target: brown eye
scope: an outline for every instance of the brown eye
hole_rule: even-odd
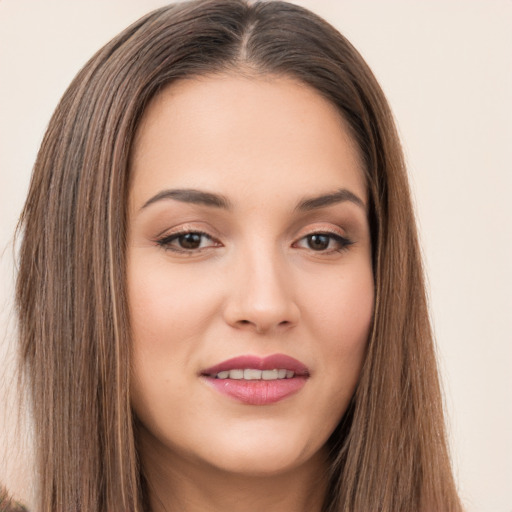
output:
[[[341,251],[348,248],[353,242],[346,238],[334,233],[318,232],[304,236],[293,245],[298,248],[307,249],[316,252],[322,252],[328,254]]]
[[[314,234],[306,237],[307,239],[307,244],[310,249],[317,251],[322,251],[328,249],[332,237],[328,235],[324,234]]]
[[[192,253],[204,249],[221,246],[220,243],[207,234],[199,231],[190,231],[186,232],[177,233],[166,236],[159,240],[157,240],[157,244],[163,248],[178,253]]]
[[[200,233],[186,233],[188,234],[181,235],[176,239],[179,245],[182,249],[186,249],[191,250],[200,248],[203,236],[205,236]]]

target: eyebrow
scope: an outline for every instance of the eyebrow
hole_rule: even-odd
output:
[[[302,199],[295,209],[302,212],[305,212],[330,206],[339,203],[348,201],[353,203],[364,209],[366,212],[366,206],[363,200],[355,194],[349,190],[344,188],[342,188],[333,193]]]
[[[221,208],[227,210],[231,208],[231,204],[229,200],[223,196],[216,194],[193,189],[171,189],[169,190],[163,190],[145,202],[141,209],[143,209],[156,202],[168,199],[173,199],[181,202],[204,205],[212,207]]]
[[[141,209],[143,209],[154,203],[162,200],[173,199],[181,202],[204,205],[229,210],[232,206],[230,201],[224,196],[195,189],[168,189],[158,193],[145,202]],[[347,189],[343,188],[332,193],[306,198],[300,201],[295,208],[296,211],[305,212],[327,207],[339,203],[348,201],[353,203],[366,210],[366,206],[362,199]]]

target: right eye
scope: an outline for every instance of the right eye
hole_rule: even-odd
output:
[[[184,253],[190,253],[197,252],[210,247],[217,247],[221,244],[206,233],[198,231],[183,231],[165,236],[157,240],[157,244],[166,250]]]

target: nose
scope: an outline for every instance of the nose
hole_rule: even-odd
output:
[[[297,324],[300,316],[300,311],[295,298],[293,273],[283,256],[272,250],[265,250],[261,249],[247,254],[241,255],[235,263],[230,278],[230,292],[225,305],[224,312],[225,321],[230,325],[238,329],[253,331],[259,334],[285,330]]]

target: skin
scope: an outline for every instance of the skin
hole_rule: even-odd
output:
[[[127,280],[133,337],[132,405],[140,424],[140,448],[154,510],[211,511],[320,511],[325,492],[326,441],[341,419],[353,394],[363,362],[373,309],[374,293],[365,181],[358,151],[342,119],[334,107],[311,88],[284,77],[249,78],[226,74],[181,81],[168,87],[149,105],[138,131],[133,152],[129,215]],[[310,375],[301,391],[270,405],[248,405],[218,392],[201,375],[202,370],[238,355],[264,356],[277,353],[289,355],[307,365]],[[219,195],[229,202],[229,208],[192,202],[187,197],[157,197],[162,191],[192,189]],[[337,193],[342,190],[351,192],[336,196],[328,205],[297,209],[305,199]],[[177,233],[200,232],[192,249]]]

